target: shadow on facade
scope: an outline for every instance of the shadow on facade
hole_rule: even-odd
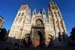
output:
[[[8,36],[8,41],[6,41],[7,45],[9,44],[10,47],[12,47],[16,48],[14,47],[19,48],[48,48],[52,46],[52,42],[51,40],[48,46],[45,45],[45,42],[41,42],[41,38],[40,41],[40,45],[36,47],[36,46],[33,45],[31,40],[29,36],[27,41],[24,39],[17,39],[9,37]],[[12,43],[12,41],[13,41],[13,42]]]
[[[53,48],[53,46],[55,40],[57,45],[62,44],[63,44],[63,46],[59,46],[55,48],[63,47],[65,44],[65,47],[70,47],[70,45],[68,43],[68,37],[67,39],[65,38],[67,35],[64,36],[64,37],[63,39],[61,35],[58,39],[57,37],[54,41],[51,37],[50,39],[49,37],[50,41],[48,45],[45,44],[45,41],[41,41],[43,39],[41,34],[40,36],[41,40],[40,38],[40,45],[36,47],[32,44],[32,42],[29,35],[27,38],[27,40],[23,39],[17,39],[10,37],[8,37],[8,40],[4,41],[0,41],[0,47],[4,49],[6,50],[13,49],[26,48]],[[56,41],[59,40],[59,42]],[[59,43],[60,42],[62,43]],[[2,46],[3,47],[1,47],[1,46]]]
[[[45,41],[44,42],[42,36],[40,35],[40,37],[41,39],[40,39],[40,45],[36,47],[36,46],[34,46],[30,38],[30,36],[27,38],[27,40],[24,39],[15,39],[15,38],[8,37],[8,40],[7,43],[10,43],[13,46],[17,47],[17,48],[51,48],[51,47],[54,47],[53,44],[54,44],[54,41],[56,41],[57,43],[56,44],[59,45],[59,44],[66,44],[65,46],[67,46],[68,39],[64,38],[62,39],[62,38],[57,38],[54,40],[52,38],[50,38],[50,41],[48,45],[45,44]],[[58,46],[58,47],[62,47],[62,46]],[[59,40],[59,42],[57,40]],[[61,43],[58,43],[61,42]],[[57,47],[55,46],[55,47]]]

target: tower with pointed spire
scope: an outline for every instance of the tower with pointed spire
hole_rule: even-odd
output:
[[[21,40],[24,39],[22,40],[27,40],[28,39],[28,35],[29,35],[32,42],[32,45],[36,47],[41,46],[39,45],[45,44],[47,46],[51,45],[52,42],[52,46],[65,46],[66,44],[66,29],[63,18],[62,17],[61,13],[56,3],[52,0],[48,5],[49,6],[48,11],[48,16],[47,18],[46,12],[44,8],[39,12],[37,13],[35,8],[34,11],[33,11],[31,16],[31,11],[28,5],[29,4],[23,4],[20,8],[18,12],[12,25],[11,28],[9,35],[10,39],[7,39],[13,43],[16,43],[21,44],[19,42],[15,40],[14,42],[13,39],[10,38],[12,38]]]

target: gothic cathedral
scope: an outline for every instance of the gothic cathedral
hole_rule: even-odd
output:
[[[51,42],[53,46],[65,46],[66,41],[65,43],[66,39],[66,29],[62,16],[60,11],[56,3],[52,1],[48,4],[48,18],[47,16],[44,8],[39,12],[37,13],[35,8],[34,11],[33,11],[31,16],[31,11],[28,5],[29,4],[25,4],[21,5],[21,6],[17,14],[13,23],[11,27],[11,29],[8,36],[11,38],[18,39],[22,40],[21,39],[27,40],[29,36],[30,38],[30,40],[35,47],[36,47],[41,44],[45,43],[46,46],[48,46]],[[15,40],[11,39],[8,40],[11,41],[13,43],[14,43],[23,44]]]

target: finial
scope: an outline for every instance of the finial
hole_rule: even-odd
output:
[[[45,14],[46,12],[44,8],[43,7],[42,13]]]
[[[33,11],[33,14],[36,14],[36,7]]]

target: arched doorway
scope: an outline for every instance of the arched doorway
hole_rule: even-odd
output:
[[[32,25],[31,33],[32,35],[31,36],[33,45],[35,46],[33,47],[38,47],[43,44],[44,44],[45,37],[44,26],[43,21],[41,19],[37,19],[36,21],[36,25]]]

